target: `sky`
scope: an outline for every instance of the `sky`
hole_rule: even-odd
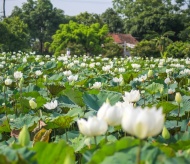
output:
[[[51,2],[53,5],[55,7],[63,10],[65,15],[74,16],[86,11],[89,13],[92,13],[101,14],[107,10],[105,9],[112,8],[112,0],[51,0]],[[16,6],[21,7],[23,3],[27,2],[27,0],[6,0],[6,16],[10,15],[15,5]],[[2,15],[3,7],[3,0],[0,0],[0,15]]]

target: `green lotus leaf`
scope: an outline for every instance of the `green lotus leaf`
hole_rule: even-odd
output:
[[[178,105],[176,104],[174,104],[170,102],[159,102],[156,106],[157,108],[162,107],[163,109],[163,113],[167,113],[166,114],[173,110],[174,110],[178,109]]]
[[[160,91],[161,90],[159,89],[164,87],[164,85],[159,83],[153,83],[155,82],[152,83],[146,87],[145,88],[146,91],[151,94],[154,94]]]
[[[45,62],[44,69],[48,70],[51,69],[56,68],[56,62],[54,61],[48,61],[46,64]]]
[[[36,143],[32,150],[36,152],[34,159],[36,159],[38,164],[42,164],[47,163],[52,164],[50,163],[63,164],[63,163],[74,164],[75,162],[75,157],[73,148],[68,145],[67,144],[65,141],[61,140],[57,143],[50,143],[40,142]]]
[[[55,84],[47,84],[47,86],[46,84],[47,88],[51,94],[51,95],[55,96],[63,90],[65,89],[65,87],[61,85]]]
[[[59,116],[55,118],[49,118],[46,120],[46,124],[47,124],[46,128],[51,129],[49,128],[53,129],[58,127],[63,129],[65,128],[69,128],[71,124],[72,122],[73,124],[73,117],[65,115],[63,116]]]
[[[113,105],[120,100],[121,100],[122,96],[122,94],[117,92],[107,91],[100,91],[97,95],[89,94],[86,92],[84,93],[83,98],[84,101],[86,105],[92,109],[97,110],[101,107],[104,102],[106,102],[106,101],[108,98],[111,104],[112,105]]]
[[[35,129],[34,128],[37,124],[40,119],[39,117],[30,115],[31,114],[27,114],[23,115],[18,116],[20,117],[15,117],[15,118],[10,120],[10,125],[11,129],[20,129],[25,125],[31,130]]]
[[[84,105],[84,103],[82,97],[82,92],[81,92],[77,89],[72,88],[68,88],[64,90],[64,93],[71,101],[79,106],[83,107]]]
[[[131,137],[125,137],[113,143],[104,145],[104,146],[96,151],[90,159],[90,162],[89,160],[88,164],[99,163],[100,163],[109,156],[111,157],[113,155],[117,152],[119,152],[119,151],[127,149],[127,148],[135,146],[139,144],[139,140],[137,139],[135,139]],[[136,150],[135,152],[135,157],[136,155]],[[126,152],[125,155],[127,154]]]

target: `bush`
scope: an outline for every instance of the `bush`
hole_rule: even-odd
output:
[[[168,46],[166,50],[167,54],[168,57],[181,58],[186,57],[190,57],[190,43],[178,41],[176,42],[174,42]]]

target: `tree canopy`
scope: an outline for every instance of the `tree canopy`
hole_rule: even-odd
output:
[[[31,36],[31,41],[35,42],[39,42],[39,50],[42,54],[43,50],[43,44],[48,41],[51,41],[51,36],[54,34],[58,27],[60,23],[64,23],[64,18],[63,11],[59,9],[55,8],[53,8],[53,6],[50,0],[27,0],[27,2],[23,4],[21,8],[16,7],[12,12],[12,16],[19,16],[21,20],[23,20],[28,26],[29,31]]]
[[[123,16],[125,24],[125,33],[130,33],[134,36],[135,36],[140,40],[144,39],[144,35],[148,34],[152,31],[153,31],[161,35],[168,31],[173,31],[175,32],[175,36],[173,36],[173,40],[178,40],[179,38],[179,33],[183,30],[185,25],[184,23],[187,22],[187,14],[185,15],[181,13],[185,11],[183,8],[184,6],[184,0],[178,1],[174,4],[173,5],[171,0],[124,0],[126,1],[120,0],[113,0],[113,5],[115,10]],[[185,22],[182,20],[186,20]]]
[[[108,27],[105,25],[101,27],[99,23],[94,23],[89,26],[87,25],[81,24],[71,21],[70,20],[69,24],[62,24],[60,25],[58,30],[57,30],[55,35],[53,35],[53,41],[50,45],[50,51],[57,53],[64,53],[67,46],[70,45],[75,44],[80,45],[83,47],[82,48],[86,54],[96,54],[100,53],[102,48],[101,45],[107,42]]]
[[[18,17],[12,17],[10,18],[6,18],[1,22],[0,23],[0,35],[3,39],[0,40],[0,48],[4,51],[13,51],[26,50],[30,48],[29,37],[28,26]]]

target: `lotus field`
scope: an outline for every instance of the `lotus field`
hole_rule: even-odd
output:
[[[149,58],[143,59],[138,57],[114,58],[106,58],[100,55],[96,57],[84,56],[71,56],[61,55],[58,57],[42,56],[31,53],[17,52],[19,53],[1,53],[0,56],[0,88],[1,92],[0,97],[0,164],[23,164],[27,163],[32,164],[103,164],[130,164],[139,163],[157,164],[190,163],[190,134],[189,130],[190,122],[190,59],[177,59],[171,58],[163,59]]]

